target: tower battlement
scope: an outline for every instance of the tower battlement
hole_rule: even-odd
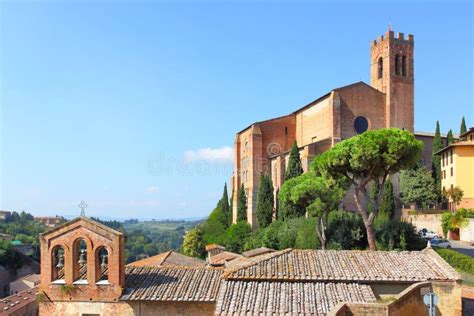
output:
[[[400,32],[398,32],[397,37],[395,37],[395,33],[392,31],[387,31],[385,35],[379,35],[377,39],[372,41],[371,43],[371,47],[374,47],[381,43],[386,39],[390,39],[398,41],[402,41],[414,43],[414,37],[412,34],[408,34],[408,35],[405,39],[405,37],[404,33]]]

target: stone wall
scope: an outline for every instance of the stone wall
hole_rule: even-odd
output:
[[[402,220],[411,223],[419,230],[425,228],[438,234],[441,236],[444,236],[441,224],[441,213],[435,214],[427,214],[419,213],[415,215],[410,215],[409,212],[413,210],[404,209],[402,212]]]
[[[469,222],[465,227],[461,227],[460,230],[460,240],[465,242],[470,243],[474,242],[474,220],[473,218],[469,218],[468,220]]]
[[[425,228],[438,234],[442,237],[444,236],[441,223],[442,213],[434,214],[429,214],[419,213],[415,215],[410,215],[409,212],[413,210],[403,209],[402,214],[402,220],[411,223],[419,230]],[[466,220],[468,221],[466,226],[460,228],[460,240],[466,243],[470,243],[474,241],[474,219],[471,218]]]
[[[383,315],[392,316],[415,315],[428,315],[428,310],[423,301],[423,295],[429,291],[432,291],[437,294],[439,300],[437,306],[436,315],[451,316],[462,315],[461,284],[452,282],[422,282],[413,284],[397,295],[393,297],[393,300],[386,298],[375,303],[349,303],[347,304],[341,303],[331,310],[328,316],[366,315]]]

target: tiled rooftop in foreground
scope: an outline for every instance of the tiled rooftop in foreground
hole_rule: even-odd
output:
[[[216,301],[221,281],[221,276],[222,270],[210,269],[205,268],[173,267],[148,267],[144,266],[140,267],[128,266],[126,269],[126,288],[120,300],[131,300],[170,301],[210,302]]]
[[[226,279],[251,280],[301,280],[324,281],[351,281],[374,282],[382,281],[387,282],[415,282],[431,280],[460,280],[461,276],[438,255],[433,249],[428,248],[422,251],[386,251],[322,250],[304,250],[290,249],[258,256],[258,260],[250,260],[227,271]]]
[[[216,306],[216,315],[243,315],[259,313],[265,315],[326,315],[333,307],[342,302],[349,303],[371,303],[376,301],[376,297],[369,285],[350,283],[295,282],[275,282],[267,281],[263,282],[247,281],[227,281],[222,284]]]

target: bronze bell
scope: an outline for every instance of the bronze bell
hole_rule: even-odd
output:
[[[101,268],[103,268],[107,267],[107,261],[106,263],[107,258],[107,254],[106,256],[105,254],[101,256]]]
[[[78,259],[78,264],[82,265],[86,263],[86,256],[85,249],[81,249],[80,254],[79,261]]]
[[[59,254],[58,254],[57,258],[58,260],[58,264],[57,262],[56,268],[58,268],[59,269],[64,267],[64,259],[63,255]]]

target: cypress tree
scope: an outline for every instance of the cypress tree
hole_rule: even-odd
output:
[[[272,221],[272,217],[274,202],[273,191],[273,187],[272,182],[269,176],[261,173],[260,178],[260,186],[257,195],[257,203],[256,210],[257,220],[260,228],[267,227]]]
[[[288,167],[286,171],[285,180],[286,180],[297,177],[303,173],[299,152],[296,141],[295,141],[292,146],[289,158]]]
[[[452,130],[450,129],[447,134],[447,143],[448,145],[454,143],[454,140]]]
[[[461,124],[460,129],[460,134],[462,134],[468,131],[467,130],[465,119],[463,115]]]
[[[222,220],[221,221],[224,226],[227,227],[230,225],[231,217],[228,195],[227,190],[227,184],[225,183],[224,189],[222,197],[219,201],[217,207],[221,213]]]
[[[432,173],[433,177],[435,180],[437,191],[441,193],[441,163],[440,156],[436,154],[435,153],[444,147],[444,146],[441,139],[440,132],[440,128],[439,121],[437,121],[436,124],[436,128],[435,135],[433,140],[432,149]],[[439,194],[440,197],[440,193]]]
[[[395,211],[395,202],[393,192],[393,186],[391,182],[392,181],[387,180],[387,181],[384,185],[384,189],[381,203],[379,207],[379,212],[382,213],[387,214],[387,216],[390,220],[393,216]]]
[[[238,192],[237,203],[237,222],[242,221],[247,221],[247,199],[243,183],[242,183],[240,188]]]

